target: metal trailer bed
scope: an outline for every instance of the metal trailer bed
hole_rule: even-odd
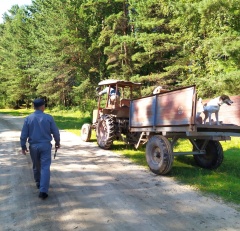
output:
[[[196,117],[197,111],[197,95],[195,86],[191,86],[183,88],[138,99],[131,101],[130,108],[129,128],[131,132],[140,132],[141,134],[137,147],[141,144],[146,143],[146,158],[151,171],[157,174],[167,174],[171,169],[174,157],[177,155],[193,155],[196,162],[200,167],[211,169],[215,169],[220,166],[223,160],[223,151],[220,141],[227,140],[231,140],[231,136],[240,136],[240,104],[235,102],[235,106],[231,106],[231,112],[227,113],[230,107],[226,105],[222,106],[219,113],[219,117],[222,122],[222,125],[217,125],[201,124],[201,117]],[[192,152],[173,152],[173,148],[179,138],[189,139],[193,146]],[[231,121],[234,123],[229,123],[229,117]]]

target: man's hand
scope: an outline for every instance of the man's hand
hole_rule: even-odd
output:
[[[23,156],[24,154],[25,156],[28,151],[28,149],[23,149],[22,152]]]
[[[59,149],[60,148],[60,144],[55,144],[55,149]]]

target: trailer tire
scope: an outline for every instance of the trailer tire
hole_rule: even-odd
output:
[[[97,142],[100,148],[105,149],[110,149],[112,145],[115,138],[115,127],[113,118],[109,115],[104,115],[102,116],[101,116],[99,120],[98,120],[96,132],[97,138]]]
[[[86,142],[90,141],[92,131],[91,128],[91,124],[87,123],[83,124],[83,125],[81,129],[81,139]]]
[[[194,155],[194,159],[197,165],[203,168],[208,169],[212,169],[210,170],[216,169],[222,164],[224,157],[222,146],[220,142],[219,141],[209,140],[209,141],[205,149],[206,150],[206,154],[200,155]],[[199,148],[201,148],[202,144],[203,144],[204,140],[196,140],[196,142]],[[193,150],[196,151],[196,149],[194,146]]]
[[[152,172],[158,175],[164,175],[168,173],[171,170],[174,158],[172,154],[172,150],[171,145],[168,139],[163,136],[159,135],[156,135],[151,137],[147,143],[146,148],[146,159],[149,167]]]

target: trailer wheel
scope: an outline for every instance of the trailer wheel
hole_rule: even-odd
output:
[[[100,148],[101,147],[103,149],[110,149],[115,138],[115,130],[114,121],[112,117],[108,115],[105,115],[101,116],[99,120],[98,120],[96,132],[97,138],[97,142]]]
[[[90,140],[92,131],[91,130],[91,124],[86,123],[84,124],[83,125],[81,129],[81,139],[86,142],[88,142]]]
[[[209,140],[208,144],[206,146],[205,151],[206,149],[206,154],[200,155],[194,155],[194,159],[197,165],[203,168],[208,169],[216,169],[222,164],[224,156],[223,153],[223,151],[221,143],[218,141]],[[200,149],[204,142],[204,140],[196,140],[196,143]],[[193,149],[195,151],[197,150],[195,146]]]
[[[151,137],[147,143],[146,148],[146,159],[149,167],[152,172],[159,175],[164,175],[168,173],[171,169],[174,158],[172,154],[172,150],[171,145],[168,139],[163,136],[159,135],[156,135]]]

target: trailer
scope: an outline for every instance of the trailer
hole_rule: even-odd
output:
[[[198,118],[197,103],[197,95],[195,85],[164,93],[138,99],[131,101],[130,107],[129,126],[130,132],[140,132],[141,134],[137,146],[146,143],[146,159],[149,167],[152,172],[163,175],[168,173],[172,167],[174,156],[181,155],[193,155],[197,165],[203,168],[211,169],[215,169],[219,167],[223,160],[223,150],[220,141],[231,140],[231,136],[240,136],[240,128],[239,103],[235,103],[236,106],[231,106],[231,118],[234,123],[224,123],[229,120],[227,110],[229,110],[227,105],[219,110],[221,125],[216,125],[202,124],[202,113]],[[194,148],[191,152],[174,152],[172,151],[179,138],[189,140]]]
[[[231,106],[224,105],[220,110],[219,117],[221,121],[220,125],[211,125],[202,123],[202,119],[203,115],[199,109],[197,98],[196,86],[190,86],[170,91],[166,91],[145,97],[138,96],[134,98],[134,91],[139,88],[141,84],[127,81],[117,80],[104,80],[99,83],[100,90],[104,87],[120,89],[122,93],[122,99],[109,104],[110,90],[109,90],[105,99],[99,96],[98,103],[98,109],[93,111],[93,120],[92,124],[85,124],[82,126],[81,133],[82,140],[89,141],[91,136],[91,129],[95,130],[99,147],[103,149],[111,149],[114,140],[121,140],[130,145],[134,145],[136,149],[141,145],[146,144],[146,160],[151,171],[156,174],[163,175],[167,174],[171,170],[175,155],[192,155],[197,165],[203,168],[212,169],[216,169],[222,164],[224,155],[220,141],[231,140],[231,136],[240,136],[240,104],[239,100]],[[174,147],[179,139],[188,139],[193,147],[191,152],[174,152]]]

